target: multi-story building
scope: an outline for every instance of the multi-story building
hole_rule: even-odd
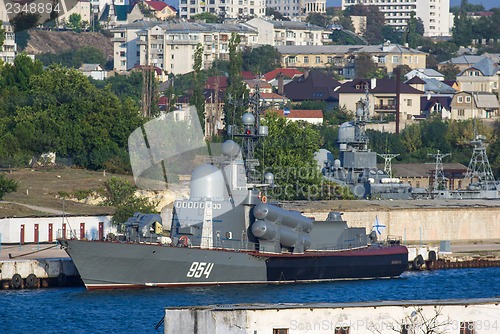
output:
[[[373,79],[369,80],[363,79],[357,79],[344,83],[337,91],[339,98],[339,106],[344,107],[352,111],[356,111],[358,102],[362,99],[368,98],[370,102],[369,105],[370,115],[372,116],[384,118],[384,115],[393,114],[397,112],[396,106],[397,100],[397,82],[393,79]],[[420,116],[420,98],[424,92],[416,89],[409,85],[404,83],[400,83],[399,91],[400,123],[404,127],[407,123],[411,123],[416,117]]]
[[[500,66],[491,59],[486,57],[485,56],[482,60],[467,68],[457,75],[457,81],[461,90],[465,91],[480,92],[498,93],[498,88],[500,77]]]
[[[354,78],[355,74],[355,67],[354,67],[356,56],[361,53],[367,53],[371,55],[374,62],[381,68],[386,70],[388,74],[392,74],[395,68],[400,65],[408,65],[411,69],[426,68],[426,58],[427,54],[418,50],[395,44],[390,44],[386,43],[381,45],[373,45],[369,46],[361,45],[323,45],[301,46],[278,46],[277,48],[282,56],[282,67],[312,68],[322,68],[329,67],[336,71],[348,79]]]
[[[189,19],[194,15],[207,12],[227,18],[261,17],[265,15],[265,11],[266,5],[265,0],[179,0],[179,17],[185,19]]]
[[[453,96],[451,104],[451,112],[450,119],[457,120],[473,119],[477,118],[482,119],[498,118],[500,106],[497,98],[495,94],[486,92],[470,92],[462,91]]]
[[[450,17],[449,13],[450,5],[450,0],[360,0],[342,0],[342,9],[358,4],[365,5],[377,6],[385,17],[385,24],[392,26],[397,29],[405,29],[411,16],[411,12],[415,12],[416,17],[422,20],[424,27],[424,36],[432,37],[433,36],[451,36],[450,25]]]
[[[286,45],[322,45],[327,42],[331,42],[330,35],[332,31],[319,26],[313,25],[306,22],[294,21],[288,21],[266,20],[259,18],[253,18],[243,24],[258,30],[258,43],[262,45],[271,45],[275,46]]]
[[[310,13],[326,13],[326,0],[266,0],[266,7],[272,8],[284,16],[291,17],[297,17],[306,16]]]
[[[143,65],[153,65],[169,73],[178,74],[188,73],[193,70],[195,52],[199,43],[203,46],[203,67],[207,69],[211,67],[213,61],[217,59],[229,60],[229,42],[233,32],[238,33],[241,39],[240,46],[246,46],[257,44],[257,31],[246,26],[239,25],[179,22],[140,22],[118,27],[112,30],[115,35],[114,39],[115,59],[115,70],[124,71],[133,68],[136,64]]]
[[[17,45],[15,41],[15,34],[13,30],[13,26],[7,21],[3,21],[1,28],[5,30],[4,35],[5,39],[3,44],[0,49],[0,60],[6,63],[13,63],[15,58],[17,54]]]

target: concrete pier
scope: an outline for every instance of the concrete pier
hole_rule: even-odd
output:
[[[433,333],[453,334],[464,333],[498,334],[500,330],[500,298],[487,299],[402,301],[384,301],[332,304],[328,303],[268,305],[264,304],[224,305],[166,308],[164,320],[164,334],[180,333],[247,334],[277,333],[282,334],[336,333],[377,334],[402,333],[426,333],[431,328]]]
[[[2,250],[0,253],[0,289],[22,289],[26,288],[30,289],[81,285],[81,280],[78,271],[67,254],[56,245],[23,245],[22,247],[16,246],[2,246]]]

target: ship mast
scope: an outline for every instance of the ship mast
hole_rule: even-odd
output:
[[[474,180],[477,179],[477,181],[480,185],[482,189],[486,190],[489,189],[489,185],[493,185],[496,183],[488,158],[486,152],[486,147],[484,144],[485,137],[481,135],[476,135],[474,140],[470,143],[474,145],[473,153],[467,170],[465,178],[470,179],[470,184],[474,183]]]
[[[435,191],[444,189],[446,186],[447,179],[444,174],[444,171],[443,164],[442,160],[444,157],[451,156],[451,153],[444,154],[440,153],[440,149],[439,151],[438,149],[437,154],[430,154],[429,152],[428,156],[433,156],[436,160],[435,170],[434,177],[433,186],[432,190]]]

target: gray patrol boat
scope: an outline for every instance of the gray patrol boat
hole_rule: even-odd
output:
[[[259,118],[261,112],[257,108],[243,115],[243,131],[236,135],[236,127],[232,128],[233,136],[241,138],[243,149],[234,141],[230,140],[221,145],[222,155],[194,169],[191,174],[189,199],[179,199],[174,202],[169,237],[163,236],[163,226],[160,215],[136,213],[126,224],[127,232],[121,241],[58,239],[76,266],[87,289],[139,288],[254,283],[281,283],[327,281],[342,279],[389,278],[400,276],[408,267],[408,249],[397,241],[378,243],[374,232],[368,234],[365,228],[349,227],[338,212],[331,212],[325,221],[317,221],[298,212],[286,210],[267,201],[265,189],[273,184],[273,174],[265,174],[264,183],[253,182],[252,172],[257,164],[252,155],[253,148],[258,138],[267,135],[268,128],[260,125]]]

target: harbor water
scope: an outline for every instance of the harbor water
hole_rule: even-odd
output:
[[[83,288],[61,288],[30,290],[0,290],[0,333],[128,333],[163,333],[163,327],[155,331],[155,326],[162,317],[165,307],[174,306],[251,303],[286,303],[345,302],[388,300],[416,300],[478,298],[500,297],[500,268],[494,268],[441,270],[421,272],[405,272],[399,279],[388,279],[345,281],[318,283],[275,285],[249,285],[163,289],[88,291]]]

